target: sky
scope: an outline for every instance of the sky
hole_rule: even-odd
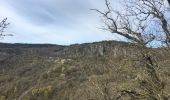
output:
[[[83,43],[99,41],[108,40],[119,40],[123,39],[120,36],[114,35],[109,32],[99,29],[104,25],[101,21],[100,15],[95,12],[89,9],[96,8],[101,10],[105,10],[104,0],[0,0],[0,20],[1,20],[6,17],[8,18],[8,22],[10,22],[10,24],[6,30],[5,29],[5,34],[9,33],[14,35],[15,36],[4,37],[6,38],[0,40],[0,42],[15,43],[47,43],[65,45],[73,44],[78,43]],[[115,9],[119,9],[120,8],[118,0],[112,0],[112,5]]]

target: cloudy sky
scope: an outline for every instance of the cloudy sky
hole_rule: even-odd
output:
[[[120,41],[121,37],[113,35],[108,32],[99,29],[102,25],[102,23],[98,14],[93,11],[89,10],[92,8],[98,8],[102,10],[104,10],[105,9],[104,0],[0,0],[0,20],[1,20],[6,17],[8,18],[8,22],[10,22],[10,24],[7,29],[5,33],[11,33],[15,36],[9,37],[7,37],[1,40],[0,41],[0,42],[17,43],[49,43],[66,45],[70,44],[79,43],[92,42],[96,41],[109,40],[116,39]],[[115,9],[119,9],[119,5],[118,0],[112,0],[112,5]]]

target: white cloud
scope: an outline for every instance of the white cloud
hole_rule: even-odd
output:
[[[103,31],[97,28],[103,25],[101,23],[97,13],[90,11],[90,8],[98,8],[103,9],[105,8],[104,4],[104,0],[85,0],[79,1],[81,0],[75,0],[73,3],[72,0],[38,0],[39,1],[31,0],[27,0],[18,2],[15,0],[11,1],[9,0],[5,0],[7,1],[0,0],[1,4],[0,5],[0,15],[3,17],[8,17],[9,21],[11,24],[7,30],[7,32],[11,32],[14,33],[14,37],[8,37],[1,41],[4,42],[8,42],[37,43],[48,43],[65,44],[80,43],[96,41],[112,39],[119,39],[117,40],[123,39],[122,37],[118,36],[112,35],[108,32]],[[28,4],[24,3],[28,1],[29,2]],[[36,6],[35,8],[35,5],[39,5],[38,7]],[[24,7],[23,11],[21,9]],[[30,15],[30,14],[34,14],[35,15]],[[39,13],[35,13],[38,12],[39,10]],[[48,20],[51,19],[51,21]]]

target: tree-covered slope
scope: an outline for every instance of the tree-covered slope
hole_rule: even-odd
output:
[[[138,51],[133,45],[123,42],[107,41],[102,42],[70,45],[70,46],[49,45],[22,44],[0,44],[0,100],[115,100],[119,95],[120,90],[129,90],[133,89],[140,92],[140,87],[137,80],[140,75],[140,62],[136,61],[137,57]],[[161,50],[155,50],[157,56],[159,60],[158,64],[162,67],[159,70],[161,74],[162,80],[165,80],[165,84],[168,84],[170,81],[170,67],[169,69],[170,61],[169,63],[170,57],[166,53]],[[170,88],[169,85],[166,85],[166,91],[170,92]],[[128,100],[128,96],[125,95],[125,100]]]

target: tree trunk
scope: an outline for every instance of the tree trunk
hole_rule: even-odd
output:
[[[170,6],[170,0],[167,0],[169,4]]]

